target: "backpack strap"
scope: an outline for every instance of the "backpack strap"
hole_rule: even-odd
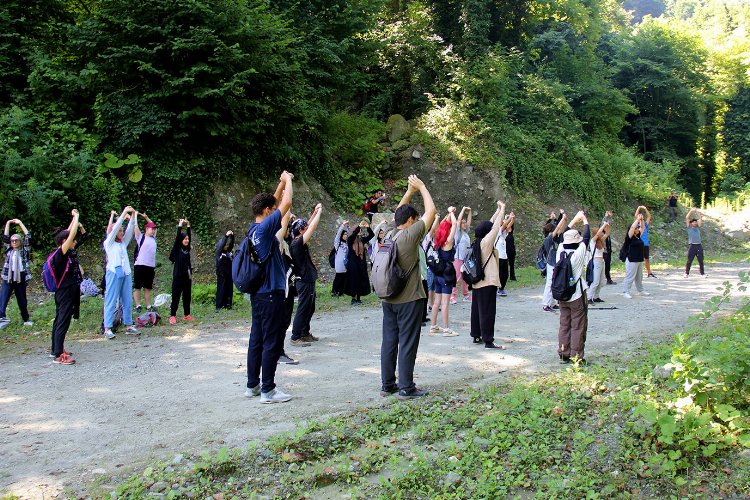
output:
[[[402,229],[397,233],[393,236],[392,240],[394,243],[394,245],[397,245],[396,239],[405,231]],[[411,274],[419,263],[419,257],[418,257],[416,262],[412,267],[407,273],[407,275],[411,275]]]

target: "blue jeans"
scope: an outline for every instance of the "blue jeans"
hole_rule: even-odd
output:
[[[251,296],[252,316],[252,321],[248,347],[247,362],[248,388],[256,387],[261,381],[260,377],[262,373],[262,381],[261,392],[266,393],[270,392],[276,387],[275,376],[278,360],[283,350],[285,331],[285,315],[285,290],[276,290],[269,293],[257,293]]]
[[[114,314],[117,307],[118,299],[122,303],[123,313],[123,324],[130,327],[133,323],[132,314],[132,274],[123,274],[119,277],[117,273],[107,270],[105,278],[106,286],[104,310],[104,324],[105,328],[112,328],[114,320]]]

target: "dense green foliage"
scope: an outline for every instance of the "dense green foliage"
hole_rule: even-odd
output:
[[[318,0],[302,2],[283,0],[146,0],[137,7],[123,0],[78,1],[7,0],[0,8],[0,171],[3,187],[0,218],[21,217],[41,233],[64,223],[72,205],[80,208],[87,223],[101,224],[109,209],[133,203],[164,223],[186,215],[201,235],[211,236],[215,228],[208,211],[212,182],[240,174],[256,179],[258,185],[270,184],[283,167],[318,179],[342,209],[358,209],[366,193],[401,177],[397,153],[418,141],[440,166],[463,160],[501,172],[512,190],[535,189],[549,199],[566,190],[590,207],[601,208],[619,195],[660,197],[679,182],[697,200],[740,191],[750,179],[748,71],[750,8],[746,3],[721,0],[627,0],[625,8],[614,0],[469,0]],[[405,143],[388,144],[383,122],[395,112],[418,124]]]

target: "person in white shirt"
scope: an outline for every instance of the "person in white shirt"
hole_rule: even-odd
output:
[[[583,282],[585,278],[585,270],[591,255],[589,251],[590,233],[590,228],[584,212],[580,210],[569,225],[563,236],[563,243],[558,248],[555,262],[559,262],[564,253],[567,254],[572,253],[571,262],[573,277],[577,285],[576,290],[569,300],[560,302],[560,322],[558,336],[559,345],[558,353],[562,362],[569,362],[574,361],[585,364],[584,351],[587,329],[587,300]],[[572,228],[578,222],[582,222],[584,226],[583,236],[578,230]]]
[[[609,222],[605,221],[591,241],[590,246],[590,250],[593,260],[593,276],[592,281],[588,288],[589,304],[600,303],[604,302],[600,297],[600,291],[605,280],[605,263],[604,259],[605,247],[605,242],[609,235]]]
[[[456,232],[454,245],[456,249],[456,255],[453,262],[457,278],[456,286],[453,288],[450,300],[452,304],[457,304],[456,296],[459,285],[461,288],[464,302],[471,302],[471,297],[468,287],[461,274],[461,267],[466,258],[471,245],[471,241],[468,232],[470,229],[472,221],[472,211],[470,207],[463,207],[459,214],[458,220],[459,230]],[[467,210],[468,212],[467,220],[463,218]]]
[[[515,219],[515,214],[512,212],[506,216],[505,216],[499,233],[495,242],[495,247],[498,253],[499,263],[499,272],[500,286],[497,293],[498,297],[506,297],[507,293],[505,287],[509,278],[509,268],[506,237],[507,237],[509,228],[513,223]]]
[[[112,329],[118,301],[122,303],[123,313],[123,323],[126,327],[126,334],[136,335],[140,332],[133,326],[132,309],[132,274],[127,251],[127,247],[133,237],[136,213],[132,207],[127,206],[112,227],[104,242],[104,248],[107,258],[106,274],[105,276],[106,286],[104,312],[104,337],[109,338],[115,338]],[[126,228],[122,227],[126,217],[131,218]]]

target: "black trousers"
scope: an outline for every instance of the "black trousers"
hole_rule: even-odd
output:
[[[508,260],[509,272],[509,279],[515,281],[516,281],[515,267],[516,253],[515,248],[511,249],[507,249]]]
[[[183,302],[183,307],[184,315],[186,316],[190,315],[191,296],[192,280],[187,276],[179,276],[175,277],[173,276],[171,301],[170,316],[175,316],[178,308],[181,295]]]
[[[688,248],[687,262],[685,269],[685,275],[689,274],[692,263],[694,258],[697,258],[698,261],[700,274],[703,275],[704,273],[704,254],[702,244],[690,244]]]
[[[279,358],[283,350],[284,335],[286,330],[285,323],[287,307],[283,289],[265,293],[257,293],[251,296],[252,320],[248,346],[247,361],[248,388],[256,387],[261,382],[261,392],[267,393],[275,389],[275,374]]]
[[[229,309],[232,309],[233,291],[233,282],[231,276],[217,275],[216,305],[216,310],[224,308]]]
[[[332,291],[333,295],[337,295],[340,296],[346,293],[347,272],[341,273],[336,273],[332,286]]]
[[[59,357],[64,351],[64,341],[72,319],[75,314],[77,318],[80,306],[80,292],[79,287],[74,285],[59,289],[55,293],[55,300],[56,312],[53,324],[51,338],[51,351],[54,357]]]
[[[607,283],[613,282],[610,275],[611,261],[611,251],[610,251],[603,253],[604,257],[605,271],[605,276]]]
[[[480,338],[486,344],[494,343],[494,333],[497,303],[496,295],[497,291],[497,286],[487,286],[473,289],[472,295],[471,316],[471,336],[475,338]]]
[[[426,298],[424,299],[423,300],[423,309],[422,322],[424,323],[428,321],[429,321],[428,314],[428,299]],[[428,285],[427,280],[422,280],[422,284],[425,294],[426,297],[429,297]]]
[[[5,318],[6,314],[7,306],[9,303],[11,295],[15,293],[17,304],[23,321],[25,322],[29,320],[29,314],[27,306],[27,291],[26,272],[21,272],[21,282],[12,282],[3,280],[0,289],[0,318]]]
[[[310,335],[310,323],[316,307],[316,292],[315,283],[306,283],[299,280],[295,283],[297,291],[298,301],[296,314],[294,320],[291,338],[293,340],[297,340],[303,337]]]
[[[382,303],[383,311],[383,322],[381,352],[381,381],[383,387],[396,387],[396,368],[398,365],[398,388],[407,391],[414,388],[413,374],[420,337],[421,321],[424,306],[421,300],[399,304]]]
[[[509,276],[509,264],[508,259],[499,259],[499,266],[500,288],[503,291],[507,283]]]

